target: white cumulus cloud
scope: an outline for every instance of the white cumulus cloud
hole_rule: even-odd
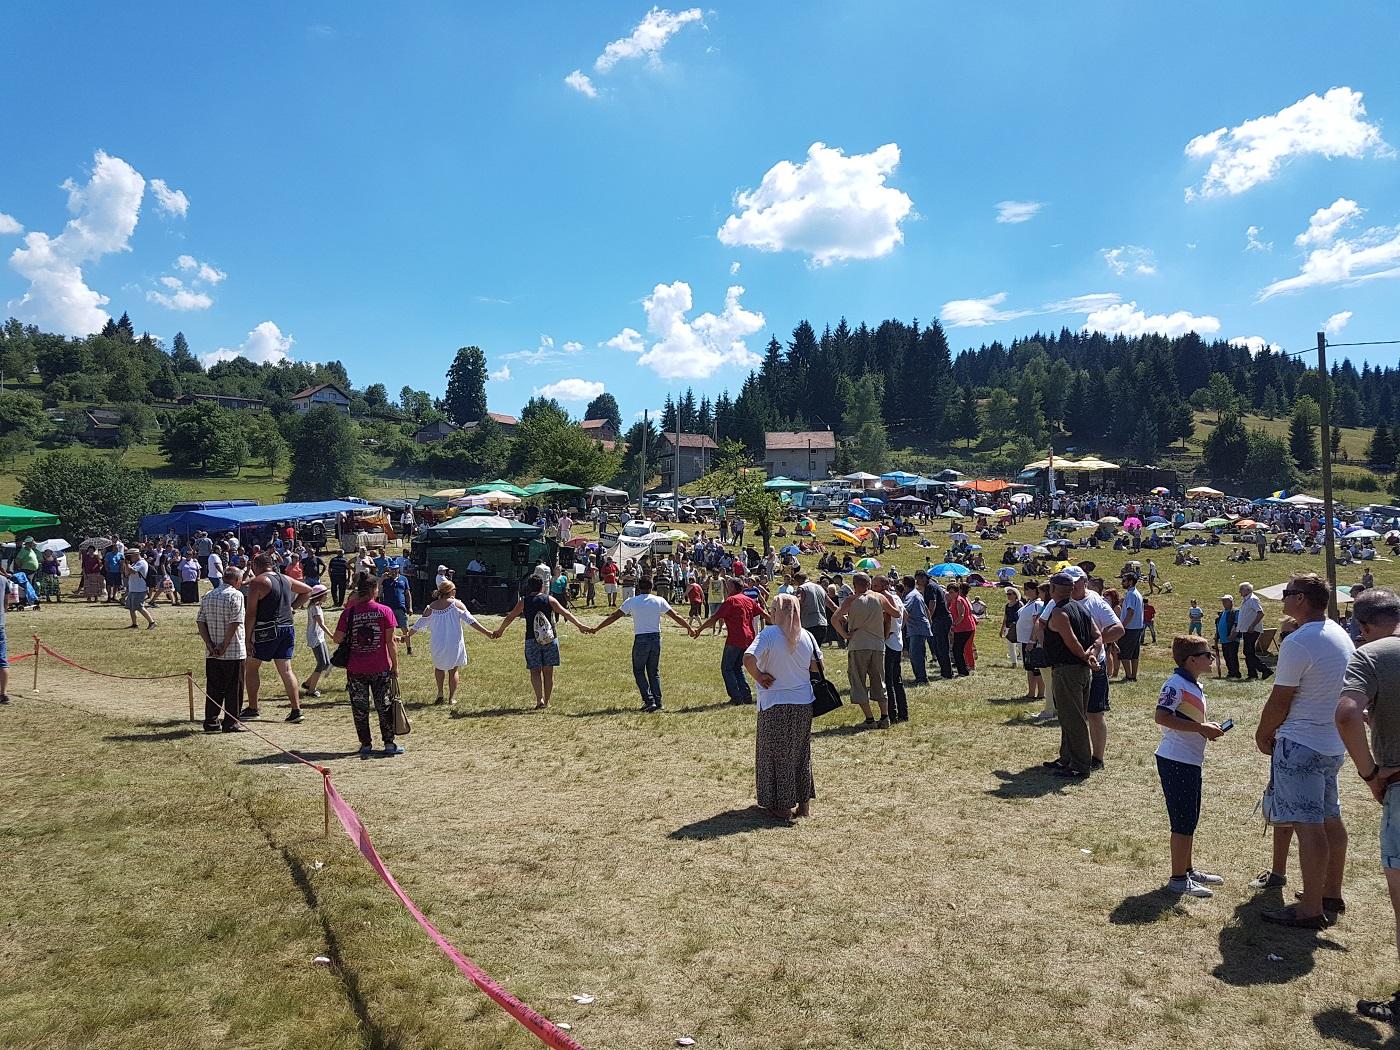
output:
[[[127,163],[100,150],[95,153],[92,172],[86,184],[80,187],[70,179],[61,186],[68,192],[68,209],[73,216],[56,238],[37,231],[29,233],[10,257],[11,267],[31,284],[21,298],[8,304],[11,314],[50,330],[81,337],[101,328],[110,318],[102,308],[110,299],[86,285],[82,266],[107,254],[129,250],[129,240],[138,222],[146,180]]]
[[[598,92],[590,77],[576,68],[564,78],[564,83],[571,88],[589,98],[598,98]]]
[[[200,356],[206,368],[219,362],[241,357],[258,364],[276,364],[289,359],[294,340],[291,336],[283,334],[273,321],[264,321],[257,325],[237,348],[221,348],[211,353]]]
[[[1314,249],[1303,264],[1298,275],[1270,283],[1259,293],[1258,301],[1265,301],[1275,296],[1317,287],[1339,284],[1353,284],[1372,280],[1400,277],[1400,227],[1379,226],[1368,229],[1354,237],[1336,239],[1333,243]]]
[[[488,373],[490,381],[508,381],[511,377],[511,372],[508,364],[503,364],[501,368],[496,371]]]
[[[1330,316],[1325,323],[1324,328],[1325,334],[1330,335],[1340,334],[1353,316],[1353,311],[1341,311]]]
[[[169,309],[179,311],[206,310],[214,304],[212,298],[204,292],[186,288],[176,288],[171,295],[154,290],[147,291],[147,300]]]
[[[533,350],[520,350],[503,355],[502,361],[521,361],[527,364],[539,364],[547,361],[558,360],[570,355],[577,353],[583,349],[582,344],[576,341],[567,341],[561,345],[557,345],[553,337],[542,333],[538,347]]]
[[[1186,200],[1237,195],[1273,178],[1285,162],[1294,157],[1314,154],[1329,157],[1361,158],[1369,153],[1382,156],[1391,153],[1376,125],[1366,122],[1362,93],[1346,87],[1333,87],[1322,96],[1311,94],[1274,114],[1257,117],[1232,128],[1221,128],[1188,141],[1184,154],[1193,159],[1212,161],[1198,188],[1187,188]]]
[[[705,312],[690,320],[686,316],[693,308],[692,290],[686,282],[676,281],[669,285],[658,284],[643,303],[650,346],[636,330],[625,328],[605,344],[625,352],[639,353],[638,364],[652,369],[663,378],[707,378],[725,366],[753,368],[761,359],[747,348],[746,338],[761,330],[765,322],[763,315],[744,308],[740,302],[745,289],[737,284],[727,289],[724,310],[719,314]]]
[[[158,209],[165,213],[182,217],[186,217],[189,207],[189,201],[187,196],[183,191],[171,189],[163,179],[151,179],[150,184],[151,190],[156,199]]]
[[[1156,274],[1157,270],[1154,254],[1150,249],[1133,245],[1124,245],[1118,247],[1101,249],[1100,253],[1115,274],[1121,276],[1131,272],[1137,275],[1147,276]]]
[[[178,257],[175,266],[184,271],[194,271],[195,279],[210,284],[217,284],[226,278],[226,273],[196,259],[192,256],[186,254]]]
[[[13,216],[5,213],[0,213],[0,235],[12,235],[22,233],[24,229],[23,225],[16,220]]]
[[[533,395],[563,401],[588,401],[601,395],[605,390],[604,383],[595,381],[589,381],[579,378],[566,378],[542,387],[534,388]]]
[[[731,276],[736,276],[740,273],[741,267],[741,263],[738,261],[734,261],[730,263],[729,272]]]
[[[888,143],[867,154],[847,155],[818,141],[810,147],[805,162],[780,161],[765,174],[758,188],[739,192],[735,198],[736,212],[728,217],[716,235],[724,245],[753,247],[766,251],[792,250],[806,253],[817,267],[844,260],[877,258],[888,254],[904,239],[900,224],[909,216],[914,202],[903,192],[885,184],[901,160],[898,144]]]
[[[1263,337],[1255,336],[1233,338],[1228,341],[1231,346],[1246,348],[1252,356],[1257,356],[1266,348],[1271,352],[1280,352],[1283,348],[1275,343],[1271,343]]]
[[[1250,225],[1246,231],[1247,244],[1245,250],[1249,252],[1272,252],[1273,242],[1265,242],[1260,239],[1262,228],[1256,225]]]
[[[595,72],[607,73],[622,61],[644,58],[653,63],[658,62],[660,53],[672,36],[687,24],[701,21],[703,15],[700,8],[693,8],[674,13],[653,6],[627,37],[609,42],[594,63]]]
[[[1186,311],[1149,315],[1139,309],[1135,300],[1095,310],[1089,314],[1083,326],[1084,331],[1098,331],[1108,335],[1123,335],[1130,338],[1150,334],[1159,334],[1169,337],[1177,337],[1192,332],[1205,336],[1217,333],[1221,325],[1219,319],[1210,315],[1196,316]]]
[[[1029,310],[1006,310],[999,308],[1009,295],[1003,291],[984,298],[976,299],[952,300],[943,304],[939,312],[940,321],[949,327],[979,327],[1012,320],[1027,316],[1033,312]]]
[[[1297,247],[1313,247],[1332,243],[1342,226],[1349,224],[1361,216],[1362,210],[1355,201],[1339,197],[1333,204],[1315,211],[1310,218],[1308,229],[1296,236],[1294,242]]]
[[[996,222],[1006,224],[1016,224],[1028,221],[1038,213],[1044,205],[1040,202],[1028,201],[1012,201],[1008,200],[999,202],[995,206],[997,211]]]

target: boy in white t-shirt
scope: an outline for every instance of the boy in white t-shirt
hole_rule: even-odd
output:
[[[1207,720],[1207,704],[1199,679],[1211,666],[1211,649],[1203,637],[1187,635],[1174,638],[1171,651],[1177,668],[1162,687],[1155,713],[1155,723],[1162,728],[1162,738],[1155,756],[1171,828],[1170,840],[1171,876],[1166,888],[1173,894],[1205,898],[1214,896],[1208,886],[1222,884],[1222,877],[1193,869],[1193,837],[1199,820],[1202,791],[1202,768],[1207,742],[1218,738],[1225,730],[1217,723]]]

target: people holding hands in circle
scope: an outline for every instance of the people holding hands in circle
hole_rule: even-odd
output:
[[[652,713],[662,710],[662,698],[659,668],[661,645],[661,619],[667,616],[692,638],[699,634],[687,621],[677,614],[667,600],[653,593],[653,580],[643,575],[636,583],[637,593],[623,601],[621,605],[595,627],[582,629],[585,634],[596,634],[623,616],[631,616],[634,626],[634,639],[632,651],[632,666],[635,680],[641,696],[643,712]]]
[[[560,665],[560,652],[556,626],[558,617],[564,619],[586,634],[588,629],[566,608],[553,597],[543,593],[544,582],[539,575],[533,575],[526,580],[524,595],[506,615],[491,637],[499,639],[513,620],[522,616],[526,626],[524,649],[525,662],[530,674],[537,710],[547,708],[552,695],[554,668]]]
[[[479,623],[456,596],[456,585],[450,580],[444,580],[434,593],[434,600],[423,609],[419,618],[408,631],[410,635],[426,628],[430,636],[430,648],[437,688],[436,704],[444,701],[444,678],[447,685],[447,701],[450,707],[456,705],[459,669],[466,665],[468,658],[462,632],[462,626],[470,626],[487,638],[499,637]]]

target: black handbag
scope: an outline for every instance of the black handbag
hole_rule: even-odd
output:
[[[348,666],[350,655],[350,643],[347,636],[334,650],[330,656],[330,662],[332,666],[344,669]]]
[[[814,697],[812,708],[813,717],[819,717],[843,706],[843,701],[835,685],[826,678],[823,671],[818,671],[811,674],[811,681]]]
[[[1038,670],[1045,669],[1050,666],[1047,652],[1044,646],[1035,646],[1023,656],[1023,665],[1026,670]]]

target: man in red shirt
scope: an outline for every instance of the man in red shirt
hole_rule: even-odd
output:
[[[721,664],[721,671],[730,705],[754,704],[752,692],[743,671],[743,655],[755,636],[752,623],[755,618],[766,619],[766,615],[758,602],[742,593],[744,583],[732,575],[724,580],[726,597],[711,617],[693,632],[697,636],[720,622],[726,625],[727,631]]]
[[[619,571],[616,563],[611,557],[606,557],[603,562],[600,573],[604,586],[608,607],[615,607],[617,603],[617,596]]]

